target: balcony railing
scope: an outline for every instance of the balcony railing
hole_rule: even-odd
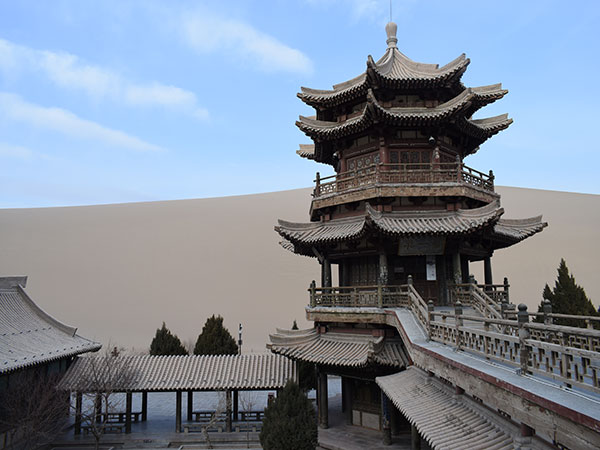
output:
[[[421,163],[399,164],[385,164],[381,163],[356,170],[344,172],[329,177],[321,178],[317,173],[316,184],[313,195],[315,198],[330,194],[345,192],[356,188],[372,186],[379,183],[384,184],[416,184],[439,183],[451,183],[464,184],[480,188],[490,192],[494,192],[494,176],[492,171],[488,174],[483,173],[459,163]]]

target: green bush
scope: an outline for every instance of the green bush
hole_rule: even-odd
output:
[[[289,381],[285,387],[266,409],[260,439],[261,444],[265,450],[314,450],[317,444],[317,427],[314,407],[296,382]]]

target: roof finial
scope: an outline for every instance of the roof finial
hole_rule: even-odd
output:
[[[396,23],[389,21],[385,28],[387,35],[387,40],[388,48],[395,48],[398,41],[398,40],[396,36],[397,31],[397,27]]]

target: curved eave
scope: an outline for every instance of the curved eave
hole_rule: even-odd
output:
[[[355,241],[363,237],[369,230],[379,234],[397,237],[405,237],[421,235],[442,236],[469,234],[488,227],[496,223],[504,212],[497,201],[479,208],[465,210],[451,211],[379,212],[367,205],[364,215],[324,222],[295,223],[279,220],[279,225],[274,228],[283,238],[282,246],[288,250],[309,256],[314,256],[313,248],[343,242]]]
[[[401,53],[397,48],[388,48],[386,52],[377,62],[369,55],[367,61],[367,70],[353,79],[334,85],[332,90],[323,90],[301,87],[301,92],[296,95],[304,102],[314,107],[329,107],[341,104],[358,98],[365,95],[368,89],[377,86],[382,86],[397,89],[415,89],[453,87],[458,91],[462,91],[460,80],[470,62],[464,53],[441,68],[436,64],[428,64],[415,62]]]
[[[347,136],[361,132],[368,128],[372,124],[369,105],[366,105],[360,115],[347,120],[343,122],[331,122],[318,120],[303,116],[300,116],[296,124],[307,136],[317,140],[331,140]]]
[[[338,84],[333,86],[333,90],[318,90],[305,87],[301,87],[301,92],[296,95],[307,104],[314,107],[331,107],[357,98],[366,94],[368,87],[366,72],[356,77],[343,83]]]
[[[385,108],[380,104],[370,89],[367,94],[367,102],[360,115],[342,122],[334,122],[318,120],[311,117],[300,116],[296,124],[305,134],[314,139],[322,141],[328,141],[356,134],[366,129],[374,122],[380,122],[396,126],[420,126],[437,124],[446,122],[460,115],[469,116],[478,109],[505,95],[508,91],[502,89],[500,84],[466,89],[452,99],[433,108],[421,107],[399,107]],[[494,117],[490,120],[470,120],[475,130],[480,129],[493,134],[501,130],[502,125],[506,128],[510,123],[510,119],[502,120],[498,124]],[[462,116],[462,121],[468,120]]]
[[[266,346],[274,353],[282,355],[295,360],[299,360],[323,365],[353,367],[364,367],[375,364],[403,368],[407,363],[407,358],[400,341],[388,340],[382,337],[377,338],[370,336],[333,333],[318,334],[314,328],[307,330],[282,330],[278,329],[276,333],[269,336],[271,343]]]
[[[315,160],[315,145],[313,144],[299,144],[299,148],[296,152],[300,157],[312,160]]]
[[[472,119],[462,118],[456,122],[457,125],[460,130],[469,136],[479,140],[479,144],[483,142],[501,131],[508,128],[513,123],[513,119],[509,118],[507,113],[498,116],[482,119]]]
[[[501,219],[495,224],[489,237],[492,239],[494,249],[499,249],[508,247],[520,242],[542,231],[549,224],[542,221],[542,215],[525,219]]]
[[[458,83],[470,62],[464,53],[441,68],[436,64],[428,64],[416,62],[407,57],[394,47],[390,47],[383,56],[376,63],[370,55],[367,62],[367,72],[376,85],[399,89],[447,87]]]

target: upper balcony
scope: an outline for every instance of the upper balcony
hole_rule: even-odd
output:
[[[385,164],[381,163],[356,170],[344,172],[329,177],[321,178],[317,172],[316,183],[313,194],[312,211],[325,207],[372,198],[381,197],[413,196],[417,197],[440,196],[451,196],[472,198],[487,203],[494,201],[499,197],[494,191],[494,176],[492,171],[486,174],[469,167],[460,162],[451,163],[417,163]]]

